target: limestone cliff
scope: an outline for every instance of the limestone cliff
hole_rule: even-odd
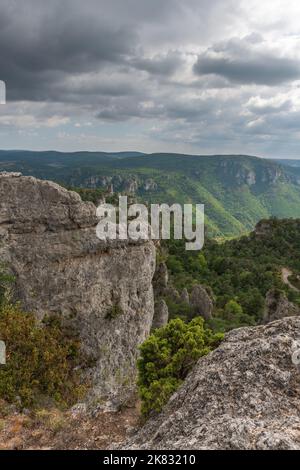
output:
[[[298,363],[300,351],[300,317],[291,317],[261,326],[236,329],[227,334],[225,339],[218,348],[207,356],[200,359],[180,389],[172,397],[162,413],[157,417],[152,418],[123,448],[164,449],[300,449],[300,371]],[[297,361],[292,360],[296,356]]]
[[[97,222],[95,205],[82,202],[78,194],[66,190],[54,183],[16,174],[0,174],[0,259],[15,275],[15,294],[26,310],[34,312],[39,319],[48,314],[60,314],[66,326],[79,333],[84,351],[93,358],[94,367],[89,370],[94,396],[109,398],[113,402],[118,402],[121,396],[125,400],[134,385],[136,371],[135,366],[138,346],[148,335],[151,327],[154,309],[152,279],[155,267],[155,248],[151,242],[132,243],[115,241],[111,242],[100,241],[96,236],[95,227]]]

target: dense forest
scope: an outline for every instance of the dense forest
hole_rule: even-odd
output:
[[[296,304],[300,304],[300,294],[282,281],[282,267],[287,267],[294,273],[289,278],[289,282],[297,288],[298,280],[297,276],[300,271],[300,220],[287,219],[281,220],[274,219],[262,220],[250,235],[235,239],[219,242],[206,237],[204,249],[199,252],[186,251],[182,240],[175,240],[163,242],[163,251],[173,285],[180,291],[184,288],[191,290],[192,286],[199,283],[208,287],[213,297],[215,306],[214,315],[210,322],[214,329],[222,331],[245,325],[253,325],[261,322],[264,308],[266,293],[271,289],[283,290],[289,299]],[[190,321],[192,312],[188,305],[175,303],[170,297],[166,299],[172,317],[179,317]]]

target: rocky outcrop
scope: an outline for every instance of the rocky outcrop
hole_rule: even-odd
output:
[[[159,328],[163,327],[164,326],[168,323],[169,315],[168,307],[166,303],[163,299],[159,299],[155,304],[154,316],[153,318],[152,329]]]
[[[152,179],[150,178],[146,180],[143,185],[143,190],[147,192],[148,191],[156,191],[158,187],[157,183]]]
[[[165,262],[161,262],[157,265],[153,279],[153,285],[155,293],[155,297],[157,298],[162,295],[164,295],[166,290],[168,287],[169,279],[168,270],[166,265]]]
[[[178,291],[173,285],[169,285],[164,291],[164,295],[170,299],[171,299],[171,301],[175,303],[179,303],[180,301],[180,295]]]
[[[267,323],[290,316],[300,316],[300,309],[294,304],[288,300],[284,292],[274,289],[270,289],[272,290],[268,291],[266,296],[264,313],[263,318],[263,322]]]
[[[125,193],[134,194],[136,193],[139,187],[139,183],[137,179],[134,177],[126,179],[125,179],[122,184],[122,189]]]
[[[271,323],[267,325],[234,330],[227,334],[225,339],[217,349],[205,357],[201,358],[180,389],[172,397],[162,413],[149,421],[123,448],[132,449],[300,449],[300,380],[299,367],[294,359],[299,357],[300,318],[293,317]]]
[[[194,314],[202,316],[206,321],[212,317],[213,307],[213,302],[205,287],[199,284],[194,286],[191,293],[190,298],[190,304],[194,310]]]
[[[159,188],[157,184],[152,178],[148,178],[144,180],[135,175],[121,175],[117,174],[112,176],[104,175],[94,175],[84,179],[83,183],[80,183],[80,186],[91,188],[101,188],[106,189],[113,186],[116,191],[134,195],[134,194],[140,190],[147,192],[151,191],[155,191]],[[76,178],[70,182],[76,186],[79,184]]]
[[[264,219],[261,219],[256,225],[253,232],[253,236],[254,236],[257,238],[263,237],[263,238],[271,234],[273,229],[272,227],[272,223],[268,220]]]
[[[140,242],[100,241],[96,236],[95,227],[97,223],[95,206],[91,203],[83,203],[78,194],[66,190],[54,183],[16,174],[1,174],[0,179],[0,259],[15,275],[15,292],[24,309],[34,312],[40,320],[46,315],[58,314],[68,328],[79,334],[83,349],[93,361],[94,366],[90,369],[88,375],[93,385],[93,392],[96,397],[106,397],[118,403],[121,395],[124,400],[132,389],[135,380],[138,345],[146,338],[150,331],[154,309],[153,291],[151,282],[155,267],[155,248],[151,242]]]
[[[266,165],[264,161],[256,162],[248,160],[243,162],[239,159],[231,159],[223,158],[219,164],[219,171],[223,180],[230,180],[240,186],[242,185],[246,185],[250,187],[261,184],[273,185],[280,181],[286,182],[291,180],[291,179],[280,165],[274,163]]]
[[[189,304],[190,302],[189,294],[186,288],[184,288],[181,293],[180,296],[180,301],[184,303]]]

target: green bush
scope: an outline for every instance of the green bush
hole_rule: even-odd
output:
[[[142,414],[147,417],[153,412],[160,412],[163,406],[174,392],[179,386],[200,357],[207,354],[218,345],[223,337],[223,334],[215,334],[204,326],[204,321],[201,317],[197,317],[187,324],[178,318],[170,321],[167,325],[157,330],[140,346],[141,356],[138,362],[138,369],[139,373],[138,380],[139,392],[142,402]]]
[[[105,316],[105,319],[112,320],[116,318],[124,313],[122,308],[119,304],[115,304],[108,310]]]
[[[38,323],[32,314],[23,312],[18,305],[13,305],[3,301],[0,307],[0,339],[6,342],[7,356],[7,364],[0,366],[0,397],[10,403],[16,403],[22,406],[32,406],[42,397],[50,398],[59,404],[64,405],[72,404],[82,396],[84,389],[80,384],[78,372],[74,371],[79,359],[79,342],[67,336],[63,331],[57,319],[48,320],[42,325]]]

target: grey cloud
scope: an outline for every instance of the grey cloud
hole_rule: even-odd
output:
[[[299,132],[300,111],[293,111],[295,112],[286,113],[272,114],[265,117],[264,121],[258,125],[255,131],[267,135],[281,135],[281,138],[288,133],[291,137],[295,133]]]
[[[292,107],[292,103],[291,100],[287,100],[282,103],[278,105],[273,104],[268,104],[260,105],[253,103],[248,105],[248,109],[252,112],[258,115],[273,114],[277,114],[282,112],[286,112],[290,111]]]
[[[33,101],[66,101],[83,102],[103,95],[120,96],[137,93],[145,88],[143,80],[137,75],[145,71],[158,78],[172,75],[183,62],[181,54],[174,52],[146,55],[141,42],[140,32],[153,21],[155,26],[182,9],[178,0],[154,0],[150,3],[142,0],[113,0],[109,2],[102,0],[88,0],[83,3],[76,0],[54,0],[43,4],[38,0],[29,0],[21,3],[2,0],[0,6],[0,43],[1,47],[0,62],[1,78],[7,83],[8,97],[10,101],[26,100]],[[81,74],[91,74],[91,83],[81,84]],[[128,75],[116,85],[114,75],[123,72]],[[99,76],[99,83],[95,85],[92,75],[98,72],[103,72],[104,80]],[[112,76],[111,83],[107,82],[108,73]],[[72,80],[78,82],[76,86],[70,84]]]
[[[53,2],[41,9],[36,1],[32,0],[22,3],[12,3],[4,0],[0,6],[0,18],[6,18],[6,25],[0,29],[0,43],[1,47],[0,62],[1,78],[7,82],[8,96],[10,100],[48,100],[54,93],[56,88],[66,76],[75,75],[84,72],[93,72],[109,64],[122,64],[127,56],[132,54],[137,40],[135,31],[117,24],[108,24],[103,21],[101,15],[95,15],[95,10],[85,9],[83,5],[80,9],[71,8],[67,15],[63,7],[71,6],[72,2]]]
[[[247,61],[242,60],[233,60],[225,58],[219,58],[199,57],[197,63],[194,68],[195,72],[199,74],[214,74],[222,76],[234,82],[245,84],[277,85],[289,81],[295,80],[300,78],[300,70],[298,62],[287,59],[266,56],[262,56],[252,60]]]
[[[26,0],[26,2],[13,2],[9,0],[2,0],[0,4],[0,43],[1,47],[0,62],[1,77],[7,84],[8,101],[27,101],[88,103],[93,99],[97,107],[97,96],[118,96],[144,94],[144,100],[148,99],[148,90],[144,79],[139,75],[146,72],[163,86],[168,86],[167,80],[184,65],[184,54],[173,50],[163,51],[151,50],[151,39],[164,41],[163,35],[166,30],[176,41],[176,36],[181,38],[184,31],[189,32],[189,28],[180,27],[196,13],[208,12],[221,7],[221,0],[209,1],[188,0],[184,3],[179,0],[151,0],[112,0],[108,2],[104,0],[86,0],[84,3],[78,0],[52,0],[48,3],[37,0]],[[98,72],[103,72],[105,82],[109,70],[111,76],[122,71],[127,74],[127,79],[120,80],[118,84],[103,83],[100,77],[97,86],[93,82],[82,85],[80,75]],[[70,85],[71,79],[79,81],[76,86]]]
[[[96,117],[99,119],[104,121],[119,122],[125,121],[136,118],[150,119],[162,117],[163,111],[161,107],[156,105],[152,107],[147,107],[141,102],[125,97],[117,100],[113,99],[109,100],[105,106],[97,113]]]
[[[153,57],[149,58],[145,57],[136,57],[131,61],[131,65],[136,68],[141,70],[146,71],[154,75],[171,75],[176,72],[184,62],[181,53],[169,51],[168,53],[164,55],[158,54]]]
[[[199,119],[207,119],[211,117],[215,111],[218,105],[214,100],[210,99],[177,100],[171,101],[171,100],[165,104],[167,116],[172,119],[181,119],[187,122],[199,122]]]
[[[288,57],[281,57],[279,53],[272,51],[265,50],[265,46],[261,37],[254,35],[241,39],[236,39],[219,44],[213,46],[203,53],[199,55],[197,61],[194,66],[194,73],[199,76],[212,74],[223,77],[232,82],[243,84],[254,84],[274,86],[300,78],[300,66],[299,61]],[[256,47],[258,43],[261,47]]]
[[[133,99],[128,97],[114,98],[107,100],[102,110],[97,113],[97,118],[102,120],[115,121],[122,121],[135,118],[152,119],[157,119],[167,121],[179,120],[186,123],[198,123],[203,120],[212,122],[216,120],[216,112],[219,105],[214,99],[194,99],[174,98],[171,94],[166,96],[152,97],[151,106],[149,103]]]

